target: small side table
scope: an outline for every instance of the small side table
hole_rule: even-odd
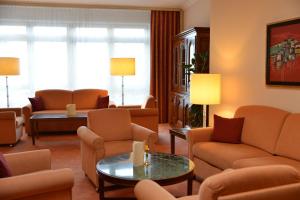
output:
[[[189,128],[173,128],[175,129],[170,129],[169,131],[170,135],[171,147],[171,154],[175,154],[175,136],[181,138],[185,140],[188,138],[186,136],[187,132],[191,129]]]

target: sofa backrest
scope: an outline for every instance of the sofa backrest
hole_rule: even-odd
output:
[[[95,89],[81,89],[79,90],[74,90],[73,93],[73,103],[76,104],[76,109],[96,109],[97,107],[97,102],[99,97],[107,96],[108,95],[108,91],[107,90]]]
[[[42,101],[43,99],[44,106],[46,110],[57,110],[66,109],[66,105],[72,103],[72,91],[67,90],[51,89],[49,90],[44,90],[36,91],[35,94],[36,97],[41,97]]]
[[[112,109],[101,109],[90,111],[88,113],[88,128],[90,129],[98,135],[104,138],[104,141],[113,141],[132,140],[133,136],[132,137],[131,120],[130,113],[128,109],[114,108],[110,108]]]
[[[294,113],[289,115],[286,119],[279,137],[277,143],[275,150],[275,154],[282,156],[291,158],[300,161],[300,113]]]
[[[272,107],[251,105],[252,106],[243,106],[237,109],[236,114],[235,112],[235,117],[243,117],[245,118],[242,132],[242,136],[241,140],[243,143],[255,146],[271,153],[274,153],[276,143],[280,133],[282,127],[286,118],[289,113],[286,111]]]

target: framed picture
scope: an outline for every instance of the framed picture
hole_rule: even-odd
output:
[[[300,19],[296,19],[294,20],[278,23],[267,25],[267,49],[266,56],[267,54],[266,63],[266,84],[275,85],[300,85]]]

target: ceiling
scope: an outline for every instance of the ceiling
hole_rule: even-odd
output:
[[[168,8],[172,9],[177,8],[183,8],[188,6],[197,0],[6,0],[2,1],[0,0],[0,2],[11,3],[22,3],[34,4],[38,3],[45,4],[59,4],[86,5],[90,5],[120,7],[135,7],[164,8]]]

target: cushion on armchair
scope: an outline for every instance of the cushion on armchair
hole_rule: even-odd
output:
[[[104,108],[108,108],[109,104],[109,96],[105,96],[103,97],[99,96],[97,102],[97,108],[100,109]]]

